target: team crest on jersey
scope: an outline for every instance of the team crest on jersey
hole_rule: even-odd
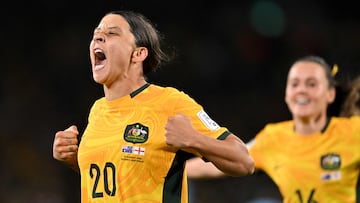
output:
[[[340,168],[341,164],[341,158],[338,154],[330,153],[328,154],[324,154],[326,155],[321,156],[321,168],[327,170],[336,170]]]
[[[127,126],[124,133],[124,140],[128,142],[135,143],[143,143],[147,141],[149,132],[148,127],[143,125],[139,123],[137,123],[128,125]]]

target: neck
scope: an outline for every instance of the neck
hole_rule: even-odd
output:
[[[315,133],[321,132],[325,126],[327,122],[327,115],[325,114],[319,114],[319,115],[315,117],[303,118],[294,118],[294,129],[296,133],[303,135],[307,135]]]
[[[106,100],[110,101],[113,100],[117,99],[130,94],[134,91],[141,87],[147,83],[144,77],[140,77],[132,81],[130,78],[129,78],[119,81],[118,81],[110,86],[103,85]]]

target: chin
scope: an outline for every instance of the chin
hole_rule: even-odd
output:
[[[294,117],[303,118],[307,118],[311,116],[311,114],[307,112],[306,112],[303,110],[297,110],[299,111],[294,111],[293,114]]]
[[[95,82],[99,84],[103,84],[103,80],[95,75],[93,75],[93,78]]]
[[[312,117],[308,114],[302,114],[301,115],[297,115],[295,116],[302,119],[306,119]]]

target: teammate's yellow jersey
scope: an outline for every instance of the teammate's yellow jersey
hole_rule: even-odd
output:
[[[356,188],[359,180],[360,164],[360,117],[352,117],[350,118],[331,118],[324,130],[320,133],[304,136],[299,135],[294,132],[294,123],[290,121],[281,122],[276,124],[268,124],[255,138],[253,143],[250,148],[250,154],[254,159],[256,168],[262,170],[268,174],[277,185],[283,197],[283,203],[352,203],[359,202],[360,198]]]
[[[231,133],[226,128],[221,127],[206,114],[202,107],[186,94],[171,87],[166,88],[155,85],[147,84],[131,94],[113,101],[108,101],[104,98],[97,100],[91,109],[89,116],[88,125],[81,139],[78,154],[78,159],[81,175],[81,203],[87,203],[91,202],[101,203],[188,203],[187,180],[184,171],[185,161],[194,155],[176,150],[165,143],[165,127],[168,117],[181,113],[189,116],[194,127],[202,133],[218,139],[223,139]]]

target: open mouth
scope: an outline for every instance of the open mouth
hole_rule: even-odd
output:
[[[99,49],[96,49],[95,52],[95,59],[99,61],[102,61],[106,59],[106,57],[103,51]]]
[[[97,48],[94,52],[95,59],[94,63],[95,67],[94,67],[95,69],[93,70],[100,70],[104,68],[105,66],[106,60],[106,56],[103,51],[104,50],[98,49]]]

